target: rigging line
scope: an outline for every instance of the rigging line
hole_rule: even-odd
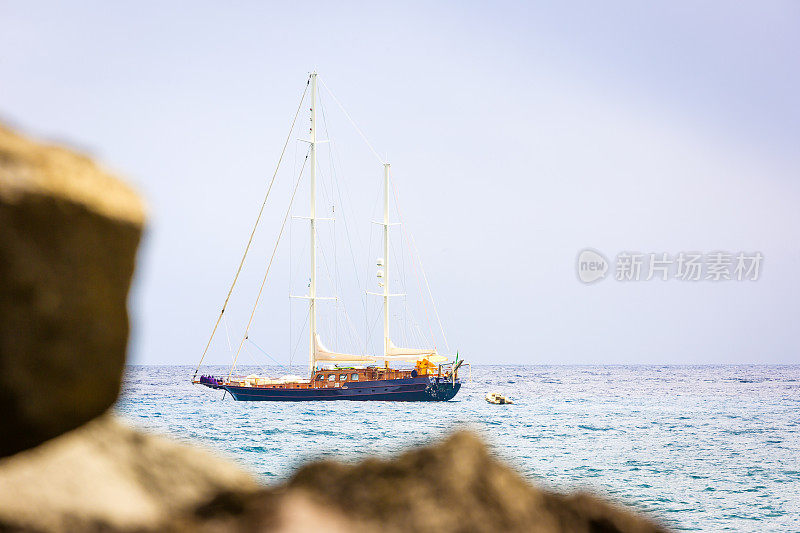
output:
[[[225,311],[232,293],[241,271],[255,234],[256,229],[259,223],[282,161],[298,116],[301,109],[307,92],[311,77],[309,76],[291,125],[290,130],[285,142],[262,204],[259,210],[257,218],[252,230],[242,257],[218,318],[213,328],[209,339],[194,374],[193,379],[195,379],[205,357],[216,332],[220,321]]]
[[[376,187],[376,195],[372,205],[371,218],[373,220],[377,220],[376,212],[379,201],[381,189]],[[376,229],[374,225],[370,223],[369,242],[367,250],[368,255],[374,256],[372,253],[372,247],[373,235]],[[372,268],[372,263],[367,262],[366,266],[365,283],[365,298],[366,300],[367,280],[371,279],[370,272]],[[368,317],[365,311],[365,335],[371,336],[371,331],[366,331],[368,327]],[[381,247],[377,253],[383,255]],[[369,348],[365,345],[365,354]],[[388,260],[384,256],[383,260]],[[367,306],[365,302],[365,310]]]
[[[404,296],[403,300],[404,310],[404,327],[402,332],[404,340],[406,346],[409,346],[408,341],[408,327],[409,329],[408,322],[409,324],[408,315],[408,298]]]
[[[319,78],[323,86],[328,92],[350,122],[359,134],[375,156],[381,164],[384,164],[385,162],[376,151],[362,131],[357,125],[343,106],[333,93],[328,87],[325,83],[324,79]]]
[[[293,165],[292,176],[293,174],[294,176],[297,171],[297,155],[299,142],[296,141],[294,144]]]
[[[336,303],[336,310],[341,309],[344,315],[346,320],[352,331],[348,332],[353,334],[356,341],[360,344],[362,339],[358,334],[352,322],[352,320],[347,310],[347,307],[342,299],[337,298]],[[324,273],[330,282],[335,285],[335,280],[331,278],[327,257],[324,251],[324,247],[320,246],[319,249],[321,253],[323,261],[321,262],[324,267]],[[338,329],[338,313],[335,313],[335,323],[334,327]],[[350,339],[352,343],[353,338],[351,335]]]
[[[289,366],[291,369],[292,361],[291,355],[292,335],[292,300],[291,296],[292,282],[292,267],[291,263],[292,249],[292,231],[293,225],[290,221],[289,227],[288,258],[289,256],[288,265],[288,296],[287,300],[288,310],[288,335],[287,350],[290,355],[289,358]]]
[[[310,313],[310,306],[309,306],[304,323],[297,341],[294,348],[290,354],[290,365],[300,343],[304,336],[305,331],[308,324]]]
[[[325,254],[323,245],[318,248],[320,251],[323,259],[322,263],[324,267],[324,272],[327,277],[328,281],[335,285],[335,281],[331,276],[328,264],[327,256]],[[337,298],[337,307],[340,307],[348,321],[350,321],[349,313],[347,312],[347,308],[342,299],[341,301],[341,305],[338,304],[340,300]],[[361,340],[356,333],[357,340]]]
[[[403,255],[398,255],[395,241],[398,239],[392,239],[390,242],[390,252],[393,256],[395,265],[401,265],[395,268],[401,273],[393,279],[398,279],[400,284],[402,293],[408,293],[408,291],[405,276],[404,264],[401,260]],[[403,302],[403,308],[406,315],[408,314],[407,297],[405,296],[402,298]],[[399,319],[404,318],[399,314],[393,315]],[[405,337],[405,329],[401,332]],[[407,340],[404,336],[403,343]],[[401,242],[401,251],[402,249],[402,240]],[[406,342],[405,346],[409,346]]]
[[[364,300],[364,307],[365,311],[364,315],[365,323],[365,344],[364,353],[368,353],[368,346],[371,335],[369,329],[368,307],[369,307],[368,301],[366,297],[367,281],[370,277],[369,272],[371,268],[371,264],[368,261],[366,268],[364,289],[365,293]],[[372,249],[371,247],[373,230],[370,226],[369,237],[369,243],[367,249],[367,254],[372,256]],[[374,215],[374,207],[372,212]]]
[[[335,182],[337,195],[340,203],[343,221],[352,263],[357,285],[361,292],[360,297],[363,312],[366,317],[367,311],[367,304],[366,285],[361,283],[358,273],[359,268],[356,263],[355,254],[353,250],[352,242],[347,214],[342,196],[341,190],[338,178]],[[362,339],[353,326],[351,319],[345,308],[346,317],[350,325],[357,340]],[[359,246],[363,246],[358,232],[356,229],[356,237]],[[345,184],[345,189],[346,195],[349,191]],[[335,165],[332,170],[335,174]],[[341,280],[339,277],[339,282],[341,286]],[[326,135],[327,133],[327,125],[326,127]]]
[[[336,235],[336,221],[335,202],[336,198],[334,193],[338,188],[337,179],[333,162],[333,155],[331,143],[331,138],[328,130],[323,99],[320,94],[319,104],[322,114],[326,138],[328,139],[328,149],[329,155],[328,159],[330,168],[331,194],[330,200],[332,213],[333,250],[334,272],[334,291],[337,296],[341,293],[342,286],[338,266],[338,255]],[[340,303],[338,299],[334,303],[335,311],[334,318],[335,344],[339,346],[339,328],[338,311]]]
[[[390,253],[392,254],[395,264],[400,265],[395,268],[400,272],[396,279],[398,279],[401,285],[403,292],[407,292],[406,282],[405,277],[404,266],[401,260],[403,259],[402,255],[397,253],[397,248],[395,242],[396,239],[392,239],[390,243]]]
[[[350,116],[336,97],[321,78],[320,80],[325,88],[340,108],[376,157],[382,164],[383,161]],[[355,255],[352,249],[352,243],[346,218],[346,214],[343,210],[343,214],[348,241],[349,246],[356,274],[356,281],[360,288],[361,284],[357,273],[358,269],[355,263]],[[361,297],[364,310],[365,322],[365,340],[369,337],[367,305],[367,298],[365,293]],[[327,135],[330,140],[324,106],[322,104],[322,98],[320,98],[320,107],[322,111],[323,123]],[[341,191],[336,180],[336,189],[341,204],[344,205],[341,195]],[[366,279],[369,279],[368,270],[365,279],[364,290],[366,290]],[[332,152],[331,157],[331,165],[334,170],[333,161],[334,157]],[[370,230],[370,249],[371,247],[372,233]],[[363,353],[366,353],[368,348],[366,343]],[[350,321],[350,318],[345,309],[346,318]],[[356,236],[360,243],[360,236],[357,232]],[[330,149],[333,153],[332,141]],[[376,194],[376,204],[378,197]],[[348,186],[345,182],[345,188]]]
[[[428,328],[430,331],[434,351],[436,348],[436,339],[433,335],[433,328],[431,325],[431,318],[429,313],[428,315],[428,304],[425,298],[425,293],[422,289],[422,285],[419,280],[419,274],[417,271],[417,264],[414,260],[414,251],[409,243],[409,255],[411,255],[411,266],[414,267],[414,276],[417,280],[417,287],[418,285],[422,303],[422,308],[425,312],[425,317],[428,321]],[[394,191],[395,205],[397,209],[397,217],[404,228],[407,227],[403,222],[403,217],[400,211],[400,204],[397,197],[397,188],[395,185],[394,180],[392,180],[392,190]],[[408,233],[402,232],[407,241],[409,236],[411,233],[411,228],[409,228]],[[447,340],[445,337],[445,346],[447,346]],[[420,261],[420,268],[422,268],[422,264]],[[442,331],[442,336],[444,336],[444,331]],[[439,324],[441,327],[441,322]]]
[[[424,334],[421,329],[419,325],[416,326],[419,337],[419,338],[424,340]]]
[[[224,319],[224,324],[225,328],[228,347],[229,353],[233,353],[232,346],[232,345],[230,341],[230,337],[229,330],[227,322],[227,318]]]
[[[403,292],[408,293],[407,287],[405,258],[405,245],[404,247],[402,238],[401,237],[399,246],[400,252],[400,262],[399,260],[400,268],[400,277],[402,284],[403,288]],[[401,225],[399,228],[402,234],[403,229]],[[395,211],[397,211],[397,207],[395,204]],[[392,242],[394,243],[394,239]],[[398,219],[399,221],[399,214]]]
[[[420,334],[413,338],[417,338],[423,345],[430,343],[424,336],[421,332],[421,328],[413,312],[410,312],[408,316],[411,322],[411,328],[410,330],[413,336],[414,332],[413,328],[415,327],[419,330]]]
[[[328,278],[334,287],[334,291],[336,288],[336,283],[332,277],[331,278],[329,267],[328,269],[327,257],[325,256],[324,247],[320,242],[318,247],[323,257],[323,260]],[[335,238],[334,240],[334,259],[335,257]],[[331,222],[335,224],[335,219]],[[324,176],[320,176],[323,178],[324,180]],[[338,297],[338,292],[337,295]]]
[[[346,314],[347,313],[336,313],[335,317],[335,321],[337,329],[340,328],[340,322],[343,332],[342,337],[346,337],[347,346],[350,347],[347,351],[354,353],[360,349],[361,343],[359,338],[357,342],[355,341],[351,331],[347,329],[348,321],[340,315],[344,314],[346,318]],[[337,346],[341,346],[341,344],[337,344]],[[355,346],[355,349],[351,348]]]
[[[343,313],[346,320],[346,325],[350,326],[350,330],[347,330],[349,340],[352,345],[360,346],[362,340],[356,329],[348,312],[346,308],[343,304],[341,307]],[[362,351],[361,354],[366,354],[366,352]],[[338,324],[338,315],[336,318]]]
[[[305,266],[301,263],[299,261],[297,265],[293,271],[293,278],[299,278],[299,271]],[[306,251],[308,248],[308,243],[304,243],[301,249],[301,253],[297,256],[299,257],[305,255]],[[306,284],[308,284],[308,278],[306,278]],[[292,287],[290,284],[290,293]],[[291,222],[290,225],[291,228]]]
[[[250,327],[251,327],[255,312],[259,302],[271,267],[291,210],[296,193],[300,184],[305,164],[308,160],[308,153],[303,164],[292,194],[276,243],[274,247],[265,273],[260,286],[257,297],[250,315],[245,331],[245,333],[240,343],[233,361],[228,378],[229,380],[235,367],[238,357],[244,343],[248,336]]]
[[[348,218],[344,200],[343,199],[341,189],[339,186],[340,181],[338,179],[335,181],[337,194],[341,208],[343,220],[353,263],[357,283],[361,286],[360,279],[358,275],[358,268],[355,262],[355,254],[353,250],[349,224],[347,223]],[[346,181],[344,181],[345,196],[350,203],[350,209],[354,211],[352,204],[352,198]],[[363,243],[357,226],[354,230],[356,240],[359,247],[363,248]],[[331,139],[330,148],[332,154],[331,161],[338,157],[338,152],[334,152],[335,144]],[[325,121],[324,107],[323,109],[323,123],[325,124],[326,134],[330,138]],[[333,173],[336,174],[335,164],[332,163]]]
[[[318,166],[317,170],[318,170],[320,177],[319,182],[321,185],[323,200],[325,200],[328,205],[333,205],[333,199],[332,194],[328,194],[328,192],[325,184],[326,182],[325,177],[326,177],[323,173],[322,169]]]
[[[411,254],[416,249],[416,257],[420,267],[436,317],[444,340],[446,349],[450,350],[449,346],[439,314],[437,305],[432,293],[428,279],[421,260],[421,255],[416,246],[412,231],[409,227],[408,232],[413,250],[409,250]],[[402,217],[400,213],[400,209],[399,196],[397,190],[397,186],[392,178],[392,186],[395,197],[395,206],[398,214],[398,218],[402,221]]]
[[[441,320],[438,310],[438,307],[432,293],[426,273],[422,264],[420,254],[415,244],[413,234],[409,230],[409,235],[412,245],[416,251],[416,258],[420,266],[420,270],[428,292],[429,297],[431,301],[435,316],[445,343],[445,346],[448,351],[450,350],[449,345]]]
[[[331,144],[331,138],[328,132],[327,124],[325,115],[323,98],[320,95],[319,104],[322,114],[326,138],[328,141],[329,162],[331,186],[331,196],[330,200],[332,213],[333,250],[334,268],[334,291],[337,296],[341,293],[341,282],[338,269],[338,254],[336,236],[336,224],[335,199],[334,192],[337,187],[336,181],[336,176],[333,163],[333,156]],[[335,345],[339,346],[339,323],[338,318],[339,302],[338,298],[334,303],[335,312],[334,313],[334,323]]]
[[[348,224],[346,211],[342,199],[341,189],[337,179],[336,186],[337,194],[340,202],[343,221],[352,263],[354,268],[353,271],[356,279],[356,283],[360,291],[360,298],[362,310],[365,314],[367,313],[366,304],[367,295],[366,294],[366,284],[362,284],[358,272],[359,268],[356,262],[355,254],[353,250],[352,241]],[[356,232],[356,237],[358,241],[358,245],[363,247],[359,234]],[[356,335],[358,339],[360,337]]]
[[[266,376],[266,375],[270,374],[269,373],[264,365],[257,359],[253,355],[248,349],[245,345],[244,350],[245,352],[254,364],[253,366],[257,367],[258,371]]]
[[[348,324],[350,328],[350,332],[353,336],[351,339],[351,343],[353,337],[358,342],[353,344],[361,345],[361,339],[357,331],[347,310],[343,307],[344,314]],[[366,352],[362,352],[362,354],[366,355]]]
[[[332,146],[332,140],[328,130],[328,127],[326,118],[324,100],[321,94],[319,96],[319,106],[321,111],[326,138],[328,141],[329,160],[329,164],[331,172],[331,176],[335,176],[334,160]]]
[[[334,144],[328,129],[328,120],[325,110],[322,94],[320,92],[320,109],[322,112],[322,123],[325,129],[325,135],[329,142],[328,146],[331,182],[331,193],[336,192],[336,197],[331,200],[338,198],[348,246],[356,279],[356,283],[360,290],[362,287],[358,274],[358,268],[353,250],[353,244],[350,234],[350,228],[347,222],[347,212],[344,206],[344,203],[334,160],[338,153],[334,151]],[[341,293],[342,281],[339,272],[338,256],[336,244],[336,217],[334,216],[333,226],[334,242],[334,254],[333,258],[335,283],[337,294]],[[359,336],[352,324],[352,321],[346,307],[342,304],[342,308],[348,323],[353,330],[356,339],[360,341]],[[366,293],[361,293],[361,305],[366,315]],[[337,312],[336,322],[337,346],[338,340],[339,325]],[[340,303],[337,299],[337,311]],[[356,233],[356,238],[360,239],[358,233]],[[350,340],[352,344],[353,337],[351,335]]]
[[[276,360],[270,355],[262,348],[251,339],[247,340],[256,348],[271,360],[276,363],[279,367],[285,370],[290,373],[291,371],[290,369],[286,367]]]
[[[336,240],[336,232],[335,209],[334,207],[333,235],[334,247],[334,267],[335,287],[334,289],[337,295],[342,294],[338,268],[338,264]],[[338,299],[335,303],[336,308],[335,315],[336,320],[335,323],[335,333],[337,345],[339,340],[338,313],[339,302]]]
[[[369,330],[369,335],[367,339],[367,345],[372,339],[372,335],[371,334],[372,332],[375,328],[378,322],[382,315],[381,314],[377,314],[372,326]],[[367,353],[366,351],[363,353]]]

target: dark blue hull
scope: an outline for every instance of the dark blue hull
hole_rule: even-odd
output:
[[[448,401],[456,395],[461,385],[460,380],[452,381],[430,376],[422,376],[413,378],[354,382],[350,382],[341,387],[296,389],[288,388],[267,388],[226,385],[222,387],[238,401],[325,401],[340,400],[363,401]]]

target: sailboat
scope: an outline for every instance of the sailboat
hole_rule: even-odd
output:
[[[215,389],[224,389],[237,401],[306,401],[339,400],[376,401],[448,401],[455,397],[462,385],[457,373],[464,362],[458,355],[451,361],[449,357],[439,354],[436,348],[412,348],[396,346],[390,336],[390,298],[390,264],[389,229],[391,225],[389,207],[389,186],[390,164],[383,161],[383,219],[381,223],[383,236],[383,257],[377,260],[379,284],[383,292],[371,293],[381,297],[383,302],[383,351],[374,355],[341,353],[328,348],[318,332],[317,305],[322,298],[317,293],[317,221],[322,219],[317,214],[317,150],[320,142],[317,138],[317,72],[312,72],[307,80],[306,91],[310,90],[310,109],[309,150],[306,160],[309,164],[310,186],[310,214],[307,218],[310,224],[310,269],[307,295],[300,297],[308,300],[309,326],[309,363],[310,375],[306,378],[292,375],[274,378],[252,374],[243,376],[234,374],[240,345],[227,376],[198,375],[244,263],[243,257],[220,314],[192,379],[192,383]],[[245,252],[246,257],[255,232],[255,227]]]

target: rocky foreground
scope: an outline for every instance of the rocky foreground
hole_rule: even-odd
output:
[[[225,531],[470,532],[657,532],[665,529],[650,519],[587,494],[562,495],[536,488],[505,464],[496,460],[476,436],[462,432],[432,446],[411,450],[390,461],[371,459],[354,465],[325,461],[307,464],[282,486],[266,488],[237,466],[200,449],[133,429],[107,412],[118,395],[128,335],[127,295],[145,217],[142,203],[135,193],[87,158],[63,148],[38,144],[0,125],[0,421],[0,531]]]

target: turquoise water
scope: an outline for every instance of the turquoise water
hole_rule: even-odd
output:
[[[390,455],[410,445],[426,442],[456,427],[469,427],[481,433],[497,454],[538,483],[560,490],[588,489],[651,514],[677,530],[800,531],[800,366],[474,366],[471,383],[466,383],[454,401],[442,403],[325,402],[283,403],[235,402],[221,392],[188,384],[193,371],[190,367],[129,366],[117,410],[140,427],[165,432],[183,440],[200,443],[231,458],[260,475],[267,483],[283,479],[302,461],[327,454],[353,461],[368,454]],[[484,402],[485,393],[497,390],[512,396],[517,405],[497,406]],[[226,368],[209,368],[220,375]],[[272,374],[286,373],[277,367]]]

